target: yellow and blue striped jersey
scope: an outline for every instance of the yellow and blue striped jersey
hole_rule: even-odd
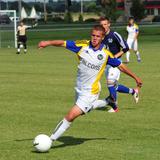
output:
[[[80,92],[89,92],[93,94],[98,94],[100,91],[100,84],[99,82],[107,64],[112,65],[110,66],[116,67],[120,65],[121,63],[120,61],[114,58],[113,57],[112,53],[107,50],[103,44],[100,45],[99,49],[95,50],[90,42],[91,41],[82,40],[84,41],[66,41],[65,43],[65,47],[71,51],[77,54],[77,55],[79,59],[78,69],[77,78],[76,90]]]
[[[139,28],[137,24],[134,23],[134,25],[127,25],[128,38],[130,39],[134,39],[137,32],[138,33],[139,32]]]

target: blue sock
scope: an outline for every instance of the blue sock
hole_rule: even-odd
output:
[[[118,85],[118,86],[116,90],[121,93],[123,93],[134,94],[134,89],[129,88],[123,85]]]
[[[110,98],[111,97],[114,103],[111,105],[114,110],[118,109],[117,108],[117,103],[116,105],[117,99],[117,92],[114,86],[112,86],[108,87],[108,89],[110,94]]]

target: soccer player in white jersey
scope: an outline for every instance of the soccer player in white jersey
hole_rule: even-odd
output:
[[[48,46],[51,46],[64,47],[75,53],[79,59],[78,70],[76,88],[76,99],[75,104],[57,126],[54,131],[50,138],[54,141],[58,139],[70,126],[73,121],[78,117],[92,110],[93,104],[98,99],[100,91],[100,80],[103,73],[105,69],[106,64],[110,64],[114,67],[119,67],[120,70],[128,75],[134,79],[136,80],[137,86],[141,87],[142,83],[141,79],[139,78],[133,73],[123,64],[117,59],[113,57],[111,53],[106,49],[103,43],[101,43],[104,37],[105,33],[105,31],[103,27],[99,25],[93,27],[91,34],[91,40],[89,41],[74,41],[66,40],[68,41],[60,40],[46,41],[42,41],[38,44],[39,48],[44,48]]]
[[[136,25],[134,18],[132,17],[130,17],[128,22],[127,29],[126,27],[128,34],[127,42],[129,46],[130,51],[131,50],[133,50],[137,57],[137,61],[140,62],[141,62],[141,59],[140,54],[138,50],[138,44],[139,28],[137,24]],[[126,62],[129,63],[130,59],[130,52],[129,50],[126,54]]]
[[[26,30],[30,28],[33,28],[37,26],[37,24],[35,24],[31,26],[25,25],[23,21],[21,21],[20,24],[17,29],[17,39],[18,43],[17,48],[17,54],[20,54],[21,46],[22,44],[24,48],[24,53],[27,53],[27,39]]]

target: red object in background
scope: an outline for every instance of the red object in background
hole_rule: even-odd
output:
[[[160,9],[160,0],[144,0],[145,4],[145,8],[148,9],[156,9],[154,8]],[[117,9],[120,10],[124,10],[124,0],[116,0],[117,4]]]

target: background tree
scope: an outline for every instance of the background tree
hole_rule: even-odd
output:
[[[132,0],[132,6],[130,10],[131,11],[131,15],[134,16],[135,19],[138,20],[142,20],[140,19],[144,18],[145,14],[145,10],[144,5],[140,0]]]
[[[112,20],[115,21],[117,19],[116,8],[117,4],[116,0],[99,0],[101,1],[97,3],[101,3],[100,4],[102,7],[102,15],[108,17]]]

